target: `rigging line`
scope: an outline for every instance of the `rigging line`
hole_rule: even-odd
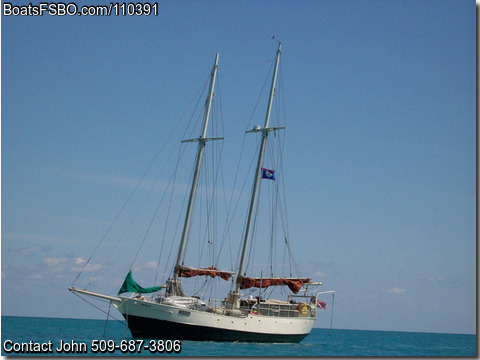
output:
[[[216,208],[215,203],[216,178],[218,177],[218,169],[215,165],[215,154],[219,151],[216,151],[217,146],[214,141],[209,148],[209,151],[205,151],[205,164],[209,161],[208,157],[211,157],[212,180],[211,181],[212,185],[210,187],[210,182],[207,169],[202,169],[203,176],[205,180],[204,186],[205,193],[207,216],[204,238],[201,248],[200,256],[198,260],[198,268],[200,266],[206,238],[208,244],[212,244],[212,254],[208,253],[209,259],[208,261],[214,265],[214,241],[216,224],[215,223],[215,217],[210,214],[216,214],[215,209]],[[216,120],[216,113],[218,106],[216,101],[215,104],[215,112],[212,113],[212,124],[211,129],[212,137],[219,133],[218,130],[218,123]],[[220,154],[218,164],[220,164],[221,156],[221,150],[223,150],[223,142],[220,146]],[[212,188],[212,196],[209,200],[209,188]],[[199,224],[203,224],[201,220]],[[216,167],[217,171],[215,172]]]
[[[225,208],[225,224],[224,229],[227,227],[228,223],[228,216],[230,209],[227,202],[227,197],[225,183],[225,179],[223,171],[223,167],[220,168],[220,173],[223,191],[223,197]],[[223,247],[224,244],[228,237],[228,247],[229,253],[231,270],[234,266],[233,261],[232,247],[231,238],[228,232],[228,235],[222,236],[220,247],[218,251],[217,263],[219,263],[219,258],[222,251]]]
[[[222,165],[222,159],[224,146],[223,142],[217,146],[220,148],[215,153],[212,146],[212,152],[214,156],[218,152],[217,168],[212,167],[213,187],[213,197],[212,201],[214,209],[214,214],[218,214],[218,198],[216,190],[217,189],[217,185],[219,181],[219,177],[221,173]],[[219,261],[215,262],[215,258],[216,240],[218,232],[218,223],[215,216],[214,218],[213,231],[214,231],[212,239],[213,243],[212,250],[212,261],[215,266]],[[220,257],[220,250],[218,255]]]
[[[161,256],[163,252],[163,248],[165,243],[166,233],[166,229],[169,221],[170,213],[172,198],[173,191],[173,187],[172,186],[172,191],[170,197],[166,212],[165,226],[164,226],[162,239],[159,253],[157,262],[157,266],[154,281],[154,285],[158,284],[157,283],[159,272],[160,270]],[[173,180],[174,182],[176,178],[176,169],[173,175],[172,174]],[[168,190],[169,187],[172,182],[172,179],[171,179],[166,190]],[[164,277],[164,275],[161,282],[163,283]]]
[[[167,137],[167,140],[163,144],[160,149],[156,154],[139,181],[122,206],[120,210],[102,237],[92,253],[74,280],[72,286],[74,285],[89,263],[101,244],[107,236],[118,219],[137,190],[151,168],[156,161],[168,142],[172,136],[177,130],[179,126],[182,121],[176,123],[173,129]],[[183,119],[186,113],[193,102],[193,98],[190,104],[182,115],[180,119]],[[202,94],[206,86],[206,82],[201,92]]]
[[[287,220],[284,216],[283,212],[282,203],[282,198],[279,190],[277,190],[279,198],[278,209],[281,221],[282,228],[285,242],[283,247],[282,268],[282,273],[285,273],[287,246],[286,241],[287,243],[288,233],[287,235],[285,224]],[[285,132],[279,135],[278,143],[280,164],[281,179],[283,191],[283,201],[286,201],[285,190],[285,173],[283,165],[283,150],[282,141],[285,142]],[[290,277],[292,274],[290,256],[289,259],[289,271]],[[279,87],[281,87],[281,83],[280,81]]]
[[[104,313],[108,315],[108,313],[104,310],[94,304],[78,294],[72,291],[73,294],[77,296],[81,299],[86,302],[90,305],[94,307]],[[110,317],[119,322],[123,325],[125,325],[125,322],[116,318],[112,315],[109,315]],[[97,299],[100,301],[104,301],[105,300]],[[107,301],[110,303],[111,305],[111,301]]]
[[[107,316],[107,318],[105,324],[103,335],[104,338],[106,334],[107,325],[108,323],[108,319],[110,314],[111,305],[112,303],[110,300],[109,305]]]
[[[265,223],[267,224],[267,238],[268,239],[270,240],[268,248],[267,269],[270,267],[272,256],[272,245],[271,247],[272,237],[268,235],[269,233],[270,235],[271,225],[271,214],[272,216],[271,209],[271,191],[269,184],[267,184],[269,183],[265,184],[266,188],[266,197],[265,201],[267,205],[266,209],[267,209],[266,219]],[[267,144],[267,148],[271,147]],[[258,199],[259,203],[260,201],[260,196]],[[263,180],[260,181],[263,182]],[[271,167],[273,166],[268,166]]]
[[[257,239],[258,221],[260,211],[259,210],[260,208],[262,188],[262,181],[260,181],[258,187],[257,200],[255,210],[255,214],[254,216],[252,229],[250,239],[251,237],[250,245],[249,256],[247,260],[247,264],[245,267],[245,274],[247,271],[249,266],[250,258],[252,254],[252,248],[253,250],[253,256],[251,261],[254,262],[255,258],[255,250],[257,241],[255,240]]]
[[[179,225],[181,221],[184,207],[185,207],[186,201],[188,195],[188,191],[189,190],[185,191],[183,200],[179,215],[177,218],[177,223],[175,227],[175,231],[171,239],[175,239],[177,235],[179,229]],[[174,241],[171,241],[170,249],[165,264],[164,274],[168,273],[167,272],[168,267],[170,267],[170,261],[174,261],[171,256],[171,253],[173,249]],[[174,193],[176,189],[179,185],[178,186],[178,182],[172,190],[171,197],[169,205],[171,205]],[[186,164],[185,162],[182,170],[182,174],[186,169]],[[192,170],[190,177],[190,181],[193,177],[193,171]],[[186,150],[187,146],[188,145],[184,144],[183,145],[183,146]],[[165,224],[165,230],[164,235],[165,235],[167,224]]]
[[[208,175],[208,171],[202,169],[204,179],[205,200],[206,214],[207,218],[205,222],[206,225],[201,248],[200,255],[198,259],[198,267],[200,267],[201,259],[202,259],[205,245],[205,239],[207,240],[207,244],[210,244],[212,249],[212,253],[208,253],[209,258],[208,261],[214,266],[216,265],[214,261],[214,246],[215,230],[216,226],[215,221],[216,208],[215,204],[216,198],[216,184],[219,172],[218,169],[219,167],[215,167],[215,148],[214,150],[215,145],[212,144],[210,153],[212,162],[212,184],[210,187],[210,181]],[[211,190],[212,195],[210,199],[210,196],[209,187]],[[202,224],[202,221],[199,222]],[[215,168],[217,169],[215,172]]]
[[[132,269],[141,251],[155,219],[156,217],[170,185],[170,182],[163,194],[161,199],[147,228],[143,238],[140,246],[137,251],[136,255],[132,263]],[[197,111],[198,106],[202,97],[202,95],[205,91],[206,85],[208,81],[209,75],[204,83],[202,90],[198,94],[197,101],[195,106],[192,112],[189,120],[186,124],[184,129],[183,138],[190,127],[192,122],[194,115]],[[178,169],[178,165],[181,159],[186,152],[186,148],[182,148],[184,150],[179,152],[179,156],[177,160],[177,164],[171,179],[176,177],[176,174]],[[151,192],[158,181],[163,171],[160,171],[154,184],[151,188],[147,197]],[[157,274],[158,274],[159,263],[157,266]],[[193,102],[193,99],[189,106],[190,107]],[[157,275],[155,277],[155,283],[157,279]],[[162,244],[161,248],[163,248],[163,240]],[[184,114],[189,110],[187,109]],[[173,147],[171,151],[173,153]],[[164,164],[164,169],[166,164]],[[182,149],[180,146],[180,150]]]
[[[177,223],[174,235],[174,239],[176,236],[178,231],[184,229],[180,224],[185,218],[183,215],[185,214],[184,211],[185,206],[190,193],[190,187],[187,186],[184,194],[184,198],[181,209],[178,216]],[[188,247],[189,240],[192,227],[192,223],[190,223],[186,235],[186,239],[185,250],[182,261],[182,265],[184,264],[184,260],[186,256],[186,251]],[[196,204],[197,198],[193,199],[191,218],[193,219],[195,214]],[[192,184],[195,170],[192,166],[189,179],[187,184]],[[173,241],[172,246],[168,257],[169,259],[173,246]],[[173,261],[175,259],[172,259],[172,263]],[[198,151],[197,156],[198,158]]]
[[[280,200],[279,205],[279,211],[282,222],[282,226],[284,241],[285,241],[284,252],[284,256],[283,261],[287,260],[285,258],[286,244],[288,236],[286,232],[285,231],[284,219],[283,218],[284,216],[282,207],[282,203]],[[291,261],[289,258],[289,262]],[[291,269],[290,272],[291,274]]]
[[[194,137],[194,134],[199,133],[198,129],[201,125],[200,122],[199,117],[201,118],[202,113],[201,113],[197,116],[197,120],[196,125],[191,126],[194,116],[197,112],[197,110],[201,101],[204,97],[205,90],[209,81],[211,75],[210,72],[206,78],[203,86],[199,92],[197,92],[197,101],[193,110],[191,113],[189,121],[186,123],[184,129],[182,138],[186,138]],[[188,137],[187,137],[187,133],[190,128],[190,133]],[[194,102],[192,101],[189,106]]]
[[[253,165],[255,161],[256,155],[258,153],[260,146],[260,142],[257,142],[257,145],[256,149],[251,158],[250,165],[248,166],[248,170],[247,174],[244,178],[244,183],[241,191],[239,194],[237,199],[237,203],[235,207],[235,213],[240,201],[241,196],[247,183],[247,181],[253,169]],[[242,234],[242,239],[243,239],[245,235],[248,216],[248,213],[245,213],[244,218],[244,222]],[[240,252],[242,245],[242,241],[239,241],[238,246],[237,253],[236,264],[239,264],[240,256]],[[228,229],[228,231],[233,220],[233,215],[235,214],[232,214]],[[243,274],[238,274],[238,276],[239,276]],[[253,191],[253,187],[252,189],[251,191]]]
[[[275,203],[276,195],[275,197],[277,186],[277,181],[274,181],[272,185],[270,182],[268,187],[267,185],[268,193],[268,219],[270,227],[270,239],[269,250],[268,267],[270,268],[270,272],[273,277],[273,266],[275,262],[274,256],[275,250],[275,242],[276,234],[275,230],[276,224],[276,208]],[[275,153],[275,144],[277,140],[275,135],[275,138],[268,142],[267,147],[267,154],[271,164],[272,169],[278,170],[276,162]]]
[[[282,186],[284,206],[284,214],[282,208],[282,204],[280,201],[280,209],[283,219],[282,223],[284,227],[285,239],[287,246],[289,254],[290,260],[293,264],[296,272],[299,277],[300,273],[292,252],[289,245],[289,234],[288,217],[286,199],[286,195],[285,174],[283,160],[283,154],[285,150],[285,140],[286,136],[283,136],[281,143],[279,140],[280,161],[282,181]],[[282,101],[285,124],[286,126],[286,113],[284,97],[284,91],[281,91],[283,101]],[[283,67],[281,67],[280,72],[281,79],[283,78],[282,71]],[[280,81],[279,87],[283,88],[283,81]]]
[[[287,246],[287,247],[292,264],[293,262],[294,269],[296,273],[297,276],[301,275],[300,274],[300,272],[290,247],[288,239],[285,239]]]
[[[209,214],[208,204],[208,200],[206,201],[207,205],[206,207],[207,215],[207,219],[205,222],[205,230],[203,236],[203,241],[200,241],[200,253],[198,257],[197,268],[200,268],[204,250],[205,248],[205,239],[209,241],[208,237],[209,229],[209,223],[208,225],[210,215]],[[198,177],[200,178],[204,177],[205,186],[203,187],[205,191],[205,196],[208,197],[208,189],[207,171],[204,169],[202,169],[202,176]],[[199,235],[199,239],[202,239],[201,232],[202,234],[202,227],[201,229],[203,211],[200,211],[199,225],[199,229],[198,231]],[[199,208],[202,209],[203,200],[200,196],[200,201]],[[208,253],[208,248],[207,251]]]
[[[149,190],[145,196],[142,202],[128,225],[121,236],[120,236],[115,245],[112,249],[110,253],[102,264],[102,267],[107,263],[120,243],[125,237],[128,231],[134,222],[152,192],[154,188],[157,184],[163,171],[160,171],[157,176],[155,180],[152,184]],[[172,180],[171,178],[166,190],[165,190],[159,203],[158,207],[160,207],[164,199]],[[148,229],[145,235],[145,237],[148,233]],[[166,167],[163,165],[162,170]]]
[[[287,237],[285,237],[285,239],[286,249],[288,250],[289,262],[289,271],[291,277],[292,275],[292,264],[291,253],[289,247],[289,245]]]
[[[284,194],[285,212],[285,217],[284,215],[285,220],[285,223],[287,231],[285,239],[288,249],[290,260],[292,262],[297,276],[300,276],[300,272],[297,264],[294,257],[290,247],[289,242],[288,220],[286,210],[287,212],[286,202],[286,198]],[[283,189],[285,194],[285,186]]]
[[[247,182],[248,176],[251,170],[251,165],[246,177],[244,177],[244,181],[241,189],[238,195],[236,203],[233,209],[233,213],[230,217],[231,208],[232,210],[233,198],[235,193],[238,176],[240,169],[240,162],[245,144],[246,140],[246,134],[244,134],[242,145],[240,150],[240,154],[239,159],[237,162],[236,171],[234,179],[233,189],[232,187],[230,199],[227,206],[226,201],[227,197],[225,192],[225,204],[227,208],[226,216],[226,220],[222,236],[222,243],[220,249],[222,249],[226,239],[228,237],[230,238],[229,233],[230,235],[230,227],[239,204],[241,195],[243,192]],[[223,177],[223,170],[222,172],[222,179]],[[258,149],[259,144],[256,148]],[[253,159],[252,162],[253,165]]]
[[[185,250],[183,255],[182,264],[186,256],[186,252],[188,248],[188,244],[190,239],[190,235],[192,227],[192,224],[190,223],[186,233],[186,235]],[[205,116],[206,108],[204,108],[203,115],[203,117],[199,115],[197,119],[197,127],[199,123],[203,123],[203,120]],[[196,199],[197,198],[193,199],[192,210],[191,218],[193,219],[194,217],[196,206]],[[191,184],[193,180],[192,181],[194,174],[194,169],[192,169],[191,175],[189,180],[189,184]],[[197,160],[199,155],[198,151],[197,154],[195,158]],[[203,171],[203,165],[200,170]],[[183,205],[182,207],[182,214],[183,212]],[[192,133],[192,137],[194,136]]]
[[[277,232],[278,225],[277,227],[278,219],[278,184],[276,181],[273,185],[274,189],[272,199],[272,236],[271,234],[272,242],[272,266],[276,267],[277,262],[276,253],[277,250],[276,243],[275,239],[277,239],[278,231]],[[272,271],[272,276],[273,274],[273,269]]]
[[[230,209],[227,202],[227,196],[226,191],[225,180],[221,160],[223,153],[224,143],[222,141],[218,165],[219,164],[217,175],[219,175],[222,186],[223,192],[223,197],[225,208],[225,225],[224,230],[227,225],[228,220],[228,216]],[[221,88],[220,81],[221,80],[217,79],[218,99],[217,105],[219,110],[220,116],[220,121],[216,122],[217,126],[220,122],[221,129],[221,133],[225,134],[224,120],[223,111],[223,107],[221,97]],[[219,258],[223,248],[223,245],[226,239],[222,235],[222,240],[220,244],[220,248],[218,250],[218,255],[216,263],[217,265],[219,262]],[[232,269],[233,267],[233,262],[231,245],[231,241],[229,241],[230,247],[229,246],[230,254],[230,263]],[[237,175],[238,173],[238,166],[237,168]],[[232,192],[232,199],[233,197],[233,190]]]
[[[273,186],[273,190],[275,189],[277,181],[273,182],[272,186],[268,186],[269,210],[269,217],[268,217],[270,224],[270,235],[269,258],[269,266],[273,277],[274,250],[275,240],[275,234],[274,230],[276,225],[275,216],[276,212],[276,208],[274,204],[275,200],[275,191],[271,192]],[[277,169],[275,154],[275,149],[276,135],[268,144],[268,153],[270,157],[272,165],[275,170]],[[276,97],[274,97],[274,102],[275,101]]]
[[[280,65],[279,86],[281,97],[282,97],[281,102],[283,110],[284,117],[283,115],[283,117],[286,127],[287,123],[286,109],[285,94],[283,76],[283,63],[278,64]]]
[[[231,221],[228,221],[230,211],[234,193],[236,184],[237,183],[238,173],[240,169],[240,161],[242,157],[244,147],[246,140],[246,133],[244,135],[238,161],[237,162],[237,166],[236,173],[234,179],[234,183],[230,200],[230,205],[228,206],[227,217],[226,225],[225,225],[222,237],[222,243],[221,247],[222,249],[226,238],[229,234],[230,226],[233,220],[233,217],[237,209],[240,199],[240,195],[243,191],[244,187],[246,183],[245,179],[244,184],[240,193],[236,204],[234,208],[234,213],[232,214]],[[249,128],[262,94],[268,81],[271,72],[273,68],[274,62],[271,62],[271,65],[266,77],[265,78],[264,83],[261,90],[247,124],[246,128]],[[249,173],[250,173],[251,168],[250,166]],[[238,263],[238,257],[237,260]]]
[[[289,238],[288,219],[287,207],[286,202],[286,192],[284,163],[284,159],[285,143],[286,135],[284,134],[281,139],[283,139],[278,141],[279,149],[279,154],[282,182],[283,198],[285,205],[285,214],[284,219],[282,223],[285,227],[284,226],[284,231],[288,239]],[[281,96],[281,101],[279,101],[279,108],[281,103],[283,110],[283,115],[285,126],[287,125],[287,121],[285,105],[286,104],[285,99],[285,95],[283,79],[283,66],[284,65],[280,64],[279,87],[279,92]],[[280,110],[277,111],[278,116],[280,116]]]
[[[186,256],[186,250],[188,247],[189,240],[191,228],[191,224],[189,227],[189,229],[187,229],[186,239],[185,250],[183,258],[184,260]],[[196,199],[194,199],[194,202],[192,208],[193,209],[192,218],[193,218],[195,211],[195,207]],[[203,117],[201,120],[199,116],[198,123],[199,125],[200,123],[200,119],[203,124],[203,120],[204,116]],[[206,109],[205,107],[203,114],[204,113],[205,116]],[[203,166],[201,170],[203,171]],[[193,177],[193,172],[192,174],[192,179]],[[198,153],[197,156],[198,158]]]
[[[251,127],[251,120],[252,120],[255,113],[260,100],[264,90],[267,83],[270,78],[270,73],[271,73],[274,66],[274,62],[272,62],[269,70],[267,74],[263,85],[256,102],[250,117],[248,121],[246,129],[250,129]]]
[[[282,182],[282,190],[283,200],[285,204],[285,215],[283,214],[282,207],[282,202],[280,202],[280,207],[282,223],[282,226],[284,233],[287,237],[289,236],[288,227],[288,217],[286,213],[287,206],[286,205],[286,197],[285,172],[283,162],[283,160],[280,160],[280,166]],[[280,151],[281,152],[280,159],[284,158],[283,157],[283,149],[282,144],[278,146],[282,148]],[[284,140],[286,138],[283,138],[283,142]]]
[[[130,269],[132,269],[142,248],[147,237],[153,223],[157,215],[161,205],[161,203],[159,203],[155,210],[154,214],[148,226],[145,234],[141,242],[139,249],[138,249],[131,266]]]
[[[233,213],[229,218],[230,220],[224,232],[224,238],[230,233],[230,227],[233,221],[236,212],[238,208],[239,204],[253,168],[253,165],[255,161],[256,155],[255,153],[258,153],[261,144],[257,141],[257,146],[255,151],[252,155],[246,176],[245,175],[242,188],[238,194],[237,201]],[[236,264],[238,264],[240,256],[240,251],[242,244],[241,240],[239,242],[237,252]],[[245,232],[248,215],[249,214],[245,213],[244,224],[242,235],[242,239],[245,233]],[[238,172],[240,167],[238,163],[236,177],[238,177]],[[232,196],[230,200],[231,202],[233,199],[233,190],[232,192]],[[247,137],[245,133],[244,138]],[[236,178],[235,181],[236,183]]]
[[[205,278],[202,285],[201,285],[199,289],[193,292],[192,296],[199,296],[197,295],[201,292],[206,285],[207,284],[207,280],[209,279]]]
[[[163,193],[161,198],[152,217],[149,225],[146,230],[142,241],[138,249],[135,257],[133,261],[130,269],[132,269],[140,253],[143,248],[144,243],[157,216],[159,210],[164,200],[169,188],[172,183],[172,179],[175,178],[178,166],[179,161],[183,156],[185,150],[180,153],[178,162],[177,160],[177,165],[167,187]],[[147,195],[146,199],[150,194],[153,190],[154,186],[157,184],[159,179],[162,174],[161,170]],[[141,206],[143,208],[143,202]]]
[[[218,251],[217,264],[225,242],[228,236],[229,243],[228,241],[229,246],[230,264],[233,269],[233,261],[231,243],[231,239],[229,235],[225,235],[225,230],[228,225],[228,223],[230,208],[227,202],[227,196],[225,182],[225,178],[223,170],[223,167],[220,167],[220,177],[222,185],[223,193],[223,199],[225,210],[224,215],[225,213],[225,222],[224,229],[221,240],[220,245],[220,247]],[[233,190],[232,192],[232,197],[233,195]]]
[[[288,235],[285,231],[285,226],[283,226],[283,232],[285,240],[285,242],[288,246]],[[295,262],[295,259],[291,258],[290,258],[289,262],[294,262],[294,265],[296,269],[297,273],[297,275],[301,275],[300,274],[298,271],[298,267]],[[282,204],[280,201],[279,208],[279,212],[280,212],[282,217],[286,217],[285,216],[283,212]],[[289,256],[290,254],[290,249],[289,251]]]
[[[159,254],[158,258],[156,274],[154,284],[158,283],[157,282],[159,269],[160,269],[160,262],[166,237],[166,233],[168,226],[171,211],[171,207],[175,191],[178,185],[176,182],[180,161],[183,157],[186,150],[186,146],[181,146],[180,144],[178,151],[177,162],[173,172],[172,176],[168,185],[165,191],[165,195],[170,185],[172,185],[172,189],[170,193],[170,197],[166,211],[166,215],[165,224],[163,230],[162,240]],[[186,164],[183,165],[185,166],[181,169],[181,173],[183,173],[185,169]],[[162,279],[162,284],[164,281],[165,273],[164,271],[164,275]]]
[[[128,197],[115,217],[113,221],[109,226],[97,245],[93,252],[85,263],[83,267],[73,282],[72,286],[75,284],[79,277],[83,272],[102,243],[105,239],[120,216],[123,212],[142,182],[143,182],[146,176],[149,172],[153,165],[156,161],[166,145],[168,141],[172,135],[178,128],[178,124],[177,124],[167,138],[167,139],[163,144],[160,149],[155,156],[140,179],[137,183],[135,187]]]
[[[282,182],[285,187],[284,182],[285,176],[282,164],[282,157],[280,149],[281,145],[281,140],[284,136],[283,133],[278,135],[276,139],[276,143],[278,144],[276,148],[278,154],[276,158],[280,160],[276,161],[278,168],[280,172],[280,176],[275,184],[275,198],[273,199],[274,203],[274,216],[273,220],[275,224],[272,229],[272,233],[275,232],[275,239],[279,238],[278,237],[279,228],[278,223],[280,217],[280,222],[282,226],[283,232],[285,235],[284,224],[284,220],[282,216],[283,215],[282,210],[282,199],[280,191],[280,186],[279,182]],[[274,261],[276,261],[277,252],[275,251],[273,254],[275,258]],[[274,246],[278,245],[275,241]]]
[[[205,190],[206,198],[205,203],[207,211],[207,233],[206,235],[209,242],[207,247],[208,255],[208,261],[213,264],[214,253],[214,248],[213,244],[214,240],[214,233],[216,216],[215,209],[215,183],[214,179],[215,175],[215,153],[214,153],[216,145],[212,143],[211,150],[211,168],[211,172],[206,170],[206,181],[211,181],[211,193],[209,193],[208,188],[208,182]]]
[[[271,184],[272,188],[271,196],[270,201],[271,205],[270,206],[270,227],[271,225],[270,234],[270,267],[273,276],[274,270],[272,269],[277,269],[276,255],[277,249],[277,226],[278,210],[277,201],[278,197],[277,188],[277,181],[273,184]]]
[[[273,264],[274,232],[274,214],[275,210],[273,204],[273,195],[271,192],[270,186],[268,186],[268,201],[269,207],[268,205],[269,214],[268,219],[270,223],[270,237],[269,254],[269,258],[268,267],[270,267],[270,271],[272,278],[273,276]]]
[[[335,293],[333,291],[332,296],[332,309],[330,323],[330,329],[329,336],[333,335],[332,334],[333,318],[334,302],[334,297]]]
[[[211,198],[208,202],[208,210],[207,214],[211,217],[211,227],[209,227],[209,231],[208,240],[210,241],[210,245],[209,260],[212,264],[212,266],[215,266],[214,262],[215,256],[215,252],[217,217],[217,208],[216,203],[217,199],[216,192],[216,175],[215,177],[216,171],[214,155],[215,157],[214,148],[212,145],[212,170],[211,177],[212,187]]]
[[[206,223],[205,236],[207,240],[207,257],[209,262],[213,262],[210,251],[213,247],[213,245],[211,249],[208,245],[212,245],[213,239],[213,233],[215,217],[214,208],[215,188],[214,179],[214,175],[212,175],[212,179],[210,180],[209,171],[205,170],[205,197],[206,217],[207,215]],[[211,168],[214,174],[215,165],[214,150],[215,145],[212,143],[211,150]],[[211,187],[211,195],[208,190],[209,186],[209,181],[212,182]]]
[[[285,183],[282,184],[283,196],[283,204],[280,200],[279,206],[279,210],[282,222],[282,226],[283,232],[285,237],[289,238],[288,220],[287,207],[286,198],[285,187]]]
[[[186,236],[185,246],[184,250],[183,257],[181,260],[182,266],[184,263],[184,261],[187,255],[187,250],[189,249],[189,245],[191,236],[190,237],[193,226],[193,221],[191,221],[187,229]],[[191,219],[193,220],[197,211],[197,206],[198,196],[196,196],[193,200],[191,214]],[[190,185],[193,181],[194,171],[194,168],[192,168],[191,177],[190,175],[189,183]],[[202,166],[200,170],[202,172],[204,171],[203,166]],[[187,191],[185,199],[186,200],[188,192],[189,191]],[[197,190],[198,188],[198,183],[197,185]],[[183,210],[183,206],[182,209]],[[183,215],[183,211],[182,212]]]
[[[222,165],[219,170],[220,170],[220,176],[222,184],[224,205],[225,207],[225,215],[224,226],[219,249],[216,263],[219,263],[219,259],[226,241],[228,238],[228,247],[230,259],[230,268],[234,270],[234,263],[232,250],[232,243],[229,229],[231,224],[230,216],[230,212],[232,208],[233,201],[233,197],[235,192],[236,177],[238,176],[239,166],[237,166],[237,174],[236,174],[233,188],[231,190],[230,200],[228,203],[227,200],[228,196],[227,195],[225,183],[225,178]],[[235,215],[239,201],[238,197],[236,204],[233,209],[233,213]],[[246,178],[244,181],[241,192],[246,184]],[[231,219],[233,220],[233,214]]]
[[[220,147],[220,152],[218,158],[218,165],[215,174],[214,184],[215,184],[214,188],[217,189],[221,182],[221,175],[220,171],[223,166],[222,164],[223,152],[224,148],[222,143],[219,147]],[[219,256],[221,254],[218,247],[217,239],[219,235],[220,220],[217,216],[215,219],[214,236],[214,244],[212,254],[212,261],[215,262],[215,255],[218,251]],[[216,197],[215,198],[215,213],[219,215],[221,205],[221,201],[219,197],[222,194],[217,194],[217,190],[215,190]],[[218,262],[214,264],[218,266]]]
[[[129,196],[127,200],[123,205],[120,211],[116,216],[114,220],[110,225],[105,233],[97,245],[93,252],[85,263],[80,272],[75,279],[72,284],[72,286],[75,284],[81,274],[82,274],[86,267],[90,262],[93,256],[96,252],[101,244],[108,234],[113,226],[116,222],[120,215],[123,211],[137,189],[139,185],[143,180],[143,179],[146,174],[146,172]]]
[[[286,257],[286,247],[284,244],[283,249],[282,266],[282,274],[285,274]],[[290,272],[291,274],[291,271]]]

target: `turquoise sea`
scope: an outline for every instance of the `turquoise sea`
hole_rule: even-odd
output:
[[[173,352],[162,354],[173,356],[218,356],[263,357],[298,356],[302,357],[321,356],[328,357],[351,356],[379,356],[383,357],[398,356],[429,356],[433,357],[446,356],[477,356],[476,335],[469,335],[356,330],[324,329],[313,329],[310,335],[298,344],[266,344],[181,341],[181,352],[177,354]],[[164,346],[164,351],[172,349],[173,343],[154,344],[159,348],[154,352],[149,339],[145,339],[140,354],[136,347],[141,344],[132,339],[124,323],[117,321],[92,320],[28,317],[1,316],[2,356],[22,355],[43,356],[108,356],[151,356],[160,354],[160,345]],[[7,353],[15,348],[20,349],[21,343],[31,343],[33,350],[34,343],[43,344],[44,353]],[[60,347],[61,341],[70,345],[74,342],[72,349],[78,350],[69,354],[59,353],[55,350]],[[92,353],[92,345],[94,350],[103,346],[104,352]],[[119,346],[110,353],[106,352],[109,346]],[[123,344],[127,350],[127,354],[122,353],[119,347]],[[133,351],[128,352],[129,343]],[[50,345],[52,352],[48,351]]]

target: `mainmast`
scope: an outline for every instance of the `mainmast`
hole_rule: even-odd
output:
[[[261,132],[262,135],[258,158],[251,196],[245,231],[244,235],[242,251],[239,264],[235,292],[235,297],[238,298],[239,291],[244,270],[244,265],[252,220],[258,191],[258,187],[261,176],[261,170],[263,163],[264,156],[268,133],[273,130],[282,129],[286,127],[275,127],[269,128],[269,124],[272,105],[275,89],[277,74],[281,51],[281,42],[279,42],[275,63],[267,109],[264,126],[263,128],[256,127],[253,129],[245,132]]]
[[[206,141],[223,139],[223,137],[209,138],[206,137],[209,118],[214,91],[214,87],[218,68],[218,59],[219,55],[217,52],[214,65],[212,69],[208,94],[206,100],[204,117],[202,130],[200,136],[197,138],[185,140],[181,142],[198,142],[197,152],[193,178],[186,212],[184,225],[174,270],[173,282],[176,283],[178,277],[180,266],[183,260],[185,249],[185,245],[189,234],[192,209],[194,204],[196,191],[201,168]]]

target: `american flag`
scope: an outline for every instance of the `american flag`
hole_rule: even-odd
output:
[[[326,310],[327,303],[319,300],[316,301],[316,306],[321,309],[324,310]]]

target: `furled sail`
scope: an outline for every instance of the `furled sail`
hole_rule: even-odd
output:
[[[296,294],[300,290],[304,283],[309,283],[311,278],[257,278],[243,277],[239,277],[238,280],[240,283],[240,289],[247,289],[253,287],[260,288],[258,287],[266,288],[270,286],[281,285],[287,285],[292,292]]]
[[[189,277],[205,275],[215,278],[216,276],[220,276],[224,280],[228,281],[233,273],[228,271],[223,271],[219,270],[214,267],[202,268],[197,269],[195,268],[190,268],[183,266],[179,266],[178,275],[180,277],[184,277],[189,278]]]
[[[165,287],[165,285],[163,285],[152,287],[144,288],[137,284],[133,278],[131,270],[130,270],[125,279],[123,284],[118,293],[119,294],[120,294],[128,292],[143,293],[151,293],[159,290]]]

